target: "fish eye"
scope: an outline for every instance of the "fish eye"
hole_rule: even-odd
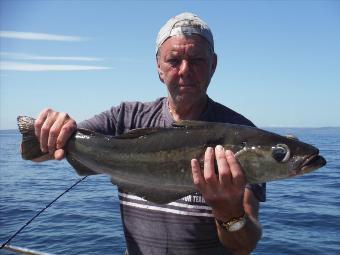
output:
[[[272,155],[274,159],[278,162],[283,163],[288,161],[290,157],[290,151],[287,145],[283,144],[277,144],[276,146],[272,148]]]

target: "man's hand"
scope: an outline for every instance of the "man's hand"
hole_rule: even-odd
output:
[[[225,222],[233,218],[241,217],[245,213],[247,217],[246,225],[238,231],[232,232],[225,231],[219,224],[216,224],[218,234],[220,242],[229,250],[236,255],[250,254],[255,248],[257,243],[260,239],[262,234],[262,229],[258,220],[259,202],[255,197],[251,189],[246,189],[246,179],[239,163],[231,151],[225,151],[221,145],[215,147],[215,151],[211,148],[207,148],[204,158],[204,170],[202,174],[199,163],[195,158],[191,162],[193,179],[197,189],[199,190],[206,201],[212,208],[213,215],[217,219]],[[218,174],[215,173],[215,158],[217,162]]]
[[[208,147],[204,156],[204,170],[202,174],[199,162],[195,158],[191,162],[193,180],[195,185],[202,195],[207,203],[212,207],[213,213],[216,218],[222,221],[227,221],[233,218],[243,216],[245,212],[243,205],[246,182],[245,177],[242,171],[241,167],[231,151],[225,151],[221,145],[217,145],[215,149]],[[216,158],[218,170],[218,176],[215,171],[215,158]]]
[[[63,148],[66,144],[68,140],[77,128],[76,122],[66,113],[57,112],[51,109],[44,109],[39,115],[35,122],[35,133],[37,137],[40,142],[41,150],[44,152],[49,152],[50,157],[59,160],[63,159],[65,156],[65,152]]]

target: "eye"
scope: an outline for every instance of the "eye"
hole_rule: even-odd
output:
[[[199,64],[203,62],[204,61],[206,61],[202,58],[196,57],[198,58],[192,58],[190,61],[190,63],[195,64]]]
[[[167,60],[167,62],[172,66],[177,66],[179,64],[179,60],[174,58]]]
[[[290,157],[290,151],[287,145],[283,144],[277,144],[276,146],[272,148],[272,155],[274,159],[278,162],[283,163],[288,161]]]

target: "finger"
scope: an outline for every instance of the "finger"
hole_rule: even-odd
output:
[[[39,115],[35,121],[34,125],[35,129],[35,133],[36,137],[40,140],[40,134],[42,126],[44,123],[47,117],[49,111],[51,111],[51,109],[46,109],[42,111]]]
[[[50,130],[55,120],[56,113],[54,112],[49,112],[46,119],[45,119],[44,123],[41,128],[40,135],[40,145],[43,152],[48,152],[48,141]]]
[[[219,182],[225,186],[229,186],[231,183],[231,174],[228,162],[227,161],[227,160],[224,148],[220,145],[217,145],[215,149],[215,153],[217,162],[219,177]]]
[[[69,119],[62,127],[60,131],[59,135],[57,139],[56,146],[57,149],[63,148],[66,144],[69,139],[70,138],[77,128],[77,124],[76,123],[73,119]]]
[[[65,124],[70,118],[68,114],[66,113],[56,113],[55,116],[53,124],[50,129],[48,139],[48,148],[50,153],[53,154],[54,150],[57,149],[57,140],[58,140],[62,129]]]
[[[232,177],[232,181],[237,185],[244,186],[245,184],[245,177],[241,167],[239,163],[235,157],[232,151],[228,150],[226,152],[226,156],[228,164],[229,164],[230,170]]]
[[[206,150],[204,157],[204,178],[206,182],[212,184],[216,184],[217,180],[217,177],[215,173],[215,168],[214,164],[215,156],[214,151],[212,147],[208,147]]]
[[[197,159],[192,159],[191,161],[191,165],[192,171],[193,181],[198,190],[202,192],[203,188],[205,184],[205,182],[201,169],[200,165]]]
[[[56,143],[63,125],[64,125],[65,119],[65,115],[63,114],[57,114],[57,116],[54,122],[49,131],[48,140],[48,149],[50,154],[54,154],[53,153],[57,148]]]
[[[54,158],[57,160],[62,160],[65,156],[65,150],[63,149],[58,149],[54,151]]]

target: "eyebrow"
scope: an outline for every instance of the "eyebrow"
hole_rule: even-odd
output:
[[[195,56],[193,57],[198,56],[207,56],[206,52],[201,51],[203,50],[192,49],[187,52],[189,57]],[[167,56],[176,56],[183,55],[182,52],[181,52],[177,50],[172,50],[168,52]]]

